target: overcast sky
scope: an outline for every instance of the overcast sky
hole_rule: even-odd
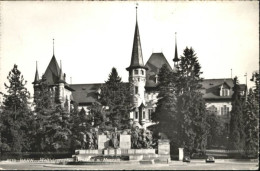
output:
[[[123,81],[128,81],[128,73],[125,69],[130,63],[136,16],[135,6],[136,2],[87,2],[83,1],[77,2],[62,1],[54,2],[36,2],[0,2],[1,21],[0,82],[0,91],[4,91],[3,83],[7,82],[6,77],[15,63],[28,82],[27,87],[32,93],[32,84],[34,77],[36,60],[38,63],[40,76],[44,73],[52,56],[52,39],[55,38],[55,55],[58,62],[62,59],[62,67],[67,76],[68,84],[71,76],[73,84],[84,83],[101,83],[107,79],[112,67],[116,67]],[[163,52],[170,64],[173,65],[174,51],[174,33],[177,32],[178,52],[180,56],[186,46],[194,48],[202,68],[204,78],[231,78],[231,68],[233,69],[233,76],[237,75],[241,83],[245,83],[244,73],[248,73],[248,83],[253,71],[258,70],[259,58],[259,7],[257,1],[249,2],[220,1],[210,2],[171,2],[167,1],[147,2],[138,2],[138,19],[143,55],[145,64],[153,52]]]

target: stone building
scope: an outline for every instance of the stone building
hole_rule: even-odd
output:
[[[161,67],[166,64],[170,70],[174,72],[177,68],[179,59],[178,54],[176,36],[175,37],[175,54],[173,60],[173,68],[168,62],[163,53],[152,53],[148,61],[144,64],[142,52],[141,41],[137,18],[135,28],[130,66],[126,68],[129,74],[129,83],[132,84],[133,92],[132,103],[134,104],[134,108],[130,115],[131,120],[138,126],[146,128],[148,126],[152,124],[151,119],[151,114],[156,108],[157,97],[159,92],[157,92],[156,87],[158,84],[158,74]],[[59,67],[53,52],[53,56],[44,74],[52,92],[59,92],[58,102],[63,106],[68,106],[69,110],[72,103],[77,103],[80,110],[84,109],[88,114],[88,107],[94,102],[95,102],[100,92],[100,86],[105,83],[89,84],[68,84],[66,81],[66,75],[62,73],[61,63]],[[230,77],[226,79],[205,79],[202,83],[202,91],[208,109],[218,115],[229,117],[229,113],[231,110],[231,98],[233,93],[232,89],[233,85],[233,81]],[[37,91],[37,83],[39,79],[37,68],[36,67],[35,81],[33,82],[35,91]],[[246,94],[247,85],[241,85],[241,94]]]

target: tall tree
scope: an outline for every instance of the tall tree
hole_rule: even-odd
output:
[[[178,73],[179,78],[177,82],[177,89],[178,96],[177,105],[178,109],[179,131],[180,145],[183,146],[188,153],[200,152],[204,152],[206,147],[207,141],[207,131],[208,125],[206,121],[206,116],[207,112],[206,109],[205,102],[200,91],[201,87],[202,87],[201,83],[203,79],[199,76],[202,74],[200,65],[197,57],[193,49],[186,47],[184,50],[183,55],[180,62]]]
[[[1,134],[2,146],[9,150],[14,151],[12,152],[28,151],[30,147],[30,140],[28,136],[29,128],[31,117],[31,112],[29,106],[29,101],[30,95],[29,91],[25,88],[26,82],[18,69],[18,65],[14,65],[13,69],[9,73],[7,77],[10,85],[4,84],[7,90],[7,94],[3,94],[4,96],[4,100],[3,104],[4,106],[2,114],[1,112],[2,127]]]
[[[177,123],[176,102],[177,101],[175,92],[174,77],[172,72],[165,63],[160,70],[159,74],[158,75],[159,81],[158,88],[159,92],[157,106],[155,112],[152,113],[152,117],[151,118],[153,122],[157,123],[156,127],[156,131],[161,132],[167,135],[168,138],[172,141],[176,141],[175,138],[177,138],[177,129],[176,127]]]
[[[34,96],[35,111],[33,126],[33,143],[32,147],[34,151],[57,151],[62,150],[65,148],[69,148],[69,138],[71,133],[70,129],[69,114],[66,110],[62,109],[60,103],[55,103],[55,99],[57,92],[57,90],[52,91],[52,87],[49,86],[46,82],[46,78],[43,76],[41,80],[37,84],[36,90]]]
[[[247,155],[252,155],[257,156],[257,154],[259,147],[258,141],[259,139],[259,75],[258,73],[254,73],[253,78],[251,81],[255,81],[255,85],[254,89],[249,89],[249,93],[248,94],[244,112],[244,119],[243,117],[245,128],[245,148],[244,148]]]
[[[233,92],[232,99],[232,109],[230,113],[231,117],[230,120],[230,124],[229,143],[228,148],[231,150],[243,150],[244,146],[244,140],[245,136],[244,132],[243,115],[242,101],[240,93],[240,86],[239,86],[237,77],[235,77],[233,82],[234,82]]]
[[[98,99],[98,103],[93,104],[91,112],[93,113],[95,119],[95,125],[102,125],[106,127],[106,129],[114,129],[114,127],[117,127],[117,129],[124,129],[129,127],[129,123],[130,101],[130,85],[122,82],[115,68],[112,68],[112,70],[107,81],[101,87],[101,89],[100,94]]]

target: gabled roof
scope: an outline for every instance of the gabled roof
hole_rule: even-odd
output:
[[[172,70],[172,69],[168,62],[163,54],[164,53],[152,53],[152,54],[147,62],[145,66],[149,69],[148,70],[146,73],[146,87],[156,87],[157,83],[155,81],[155,76],[158,75],[159,72],[161,67],[165,64],[167,65],[170,70]]]
[[[233,85],[233,80],[230,78],[224,78],[220,79],[204,79],[202,83],[202,88],[201,92],[203,93],[203,98],[206,99],[231,99],[233,93],[232,89]],[[220,96],[220,89],[223,84],[229,87],[230,87],[230,92],[229,96]]]
[[[46,82],[50,85],[52,85],[58,83],[59,79],[59,75],[60,69],[58,65],[57,61],[54,55],[53,56],[44,74],[45,78],[46,78]]]
[[[138,25],[138,22],[136,21],[135,31],[133,44],[131,60],[130,66],[127,68],[125,68],[129,71],[131,69],[138,68],[142,68],[147,69],[144,65],[142,51],[140,37]]]

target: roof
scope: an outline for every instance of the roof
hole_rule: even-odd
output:
[[[35,83],[39,82],[39,76],[37,67],[36,66],[36,71],[34,81],[32,84],[37,84]]]
[[[233,85],[233,80],[230,78],[222,78],[218,79],[204,79],[202,83],[202,88],[203,98],[206,99],[231,99],[233,93],[232,89]],[[229,96],[220,96],[220,89],[222,85],[228,86],[230,88],[231,94],[230,92]]]
[[[173,60],[174,62],[178,62],[180,59],[178,57],[177,45],[177,41],[176,34],[175,32],[175,55]]]
[[[103,83],[99,83],[95,84],[70,84],[70,87],[76,91],[74,91],[72,92],[73,100],[80,104],[81,103],[92,103],[96,101],[97,96],[97,92],[101,86],[102,84]]]
[[[47,84],[51,85],[56,84],[59,80],[59,75],[60,69],[58,65],[57,61],[54,55],[53,56],[44,74],[44,75],[46,79]]]
[[[140,37],[138,25],[138,24],[137,20],[136,23],[134,37],[132,52],[131,61],[130,66],[127,68],[126,69],[128,70],[136,68],[142,68],[147,69],[144,65],[142,51]]]
[[[157,83],[155,81],[155,76],[158,75],[159,72],[161,67],[165,64],[167,65],[170,70],[172,70],[172,69],[165,57],[163,53],[152,53],[152,54],[147,62],[145,66],[149,69],[148,70],[146,73],[146,87],[156,87]]]
[[[239,84],[241,92],[242,91],[248,90],[247,89],[247,85],[245,84]]]

